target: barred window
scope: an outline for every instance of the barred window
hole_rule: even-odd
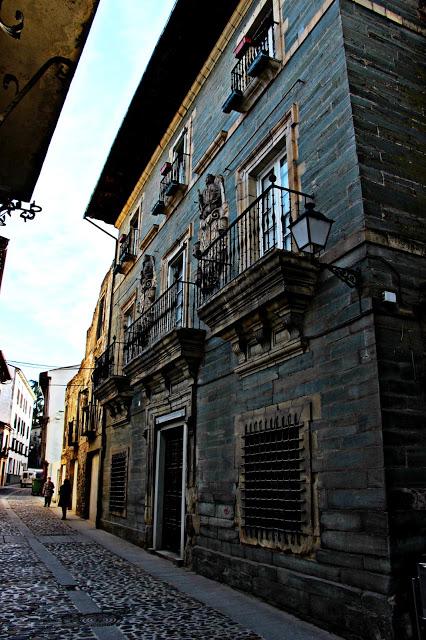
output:
[[[311,490],[309,420],[302,420],[301,411],[284,411],[275,405],[240,417],[240,484],[239,488],[240,534],[242,541],[274,548],[289,549],[297,553],[307,552],[313,545],[312,499]]]
[[[127,451],[125,451],[112,455],[111,462],[110,492],[109,501],[109,508],[110,512],[120,515],[125,515],[127,495]]]

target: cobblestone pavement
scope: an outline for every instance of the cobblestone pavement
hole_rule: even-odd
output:
[[[30,496],[27,490],[17,490],[0,500],[0,577],[2,606],[0,612],[0,639],[27,640],[85,639],[111,640],[125,638],[133,640],[204,640],[208,638],[226,640],[260,640],[260,636],[242,627],[220,613],[162,581],[83,536],[58,518],[52,509],[44,508],[40,498]]]

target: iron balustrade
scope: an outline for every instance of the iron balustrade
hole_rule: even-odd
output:
[[[137,253],[138,230],[135,228],[131,228],[128,234],[120,244],[119,253],[119,262],[122,263],[132,258],[136,257]]]
[[[196,320],[195,305],[196,299],[194,283],[178,279],[174,282],[147,310],[126,329],[124,344],[124,364],[127,364],[146,350],[172,330],[178,328],[194,328]]]
[[[198,306],[200,306],[223,287],[254,264],[264,255],[275,248],[279,248],[291,251],[291,235],[289,227],[290,222],[299,215],[300,206],[304,207],[307,201],[313,199],[312,195],[271,184],[247,209],[230,224],[228,228],[197,256],[199,261],[197,276],[197,284],[199,288]]]
[[[95,364],[92,377],[93,383],[95,389],[110,378],[114,376],[118,376],[122,375],[122,344],[114,339],[112,343],[107,348],[99,357],[95,359]]]
[[[177,155],[173,162],[172,162],[168,171],[161,180],[160,185],[160,189],[159,200],[163,202],[166,197],[172,197],[179,187],[187,184],[189,155],[184,153],[183,154]]]
[[[261,52],[270,58],[273,58],[275,54],[274,35],[274,24],[268,26],[255,40],[240,59],[231,71],[231,91],[244,93],[244,92],[255,77],[249,75],[248,71],[252,63]]]

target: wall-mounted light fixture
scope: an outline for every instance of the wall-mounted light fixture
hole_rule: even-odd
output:
[[[320,261],[315,255],[326,247],[332,224],[335,222],[323,214],[315,210],[315,205],[312,201],[305,204],[305,211],[294,221],[289,226],[291,233],[299,251],[311,254],[313,262],[322,270],[326,269],[330,271],[351,288],[356,288],[360,296],[361,289],[361,274],[359,270],[339,267]]]

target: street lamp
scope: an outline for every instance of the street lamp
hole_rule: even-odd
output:
[[[330,271],[351,288],[356,288],[360,297],[361,294],[361,275],[359,270],[339,267],[319,261],[316,257],[317,253],[325,248],[330,233],[331,227],[334,221],[323,214],[315,210],[315,205],[312,201],[305,204],[305,211],[295,221],[291,222],[289,226],[291,233],[299,251],[311,254],[313,262],[322,270],[326,269]]]

